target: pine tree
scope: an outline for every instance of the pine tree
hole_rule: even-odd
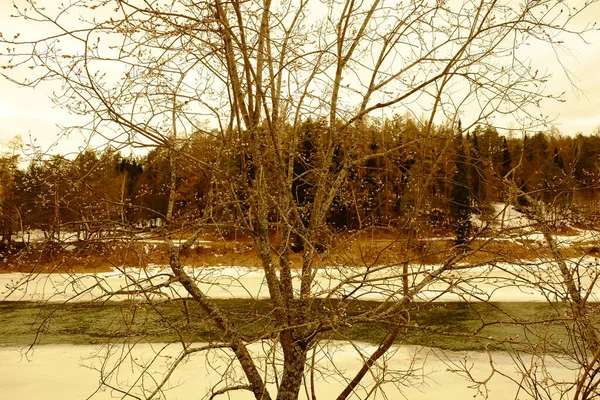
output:
[[[511,157],[506,138],[504,136],[503,141],[502,162],[502,176],[505,177],[508,175],[511,169]]]
[[[468,175],[465,152],[463,144],[463,138],[460,132],[455,138],[454,142],[455,146],[455,172],[453,180],[453,184],[451,194],[450,213],[453,220],[456,237],[456,245],[462,246],[467,242],[471,232],[471,224],[470,217],[472,213],[472,207],[471,205],[472,197],[468,187]]]
[[[564,162],[561,154],[559,153],[557,148],[555,146],[554,150],[554,154],[553,157],[554,165],[558,168],[564,171]]]
[[[476,131],[472,134],[471,145],[469,176],[469,181],[471,190],[473,205],[475,207],[481,208],[485,199],[485,187],[482,183],[483,165],[481,161],[479,143],[477,133]]]
[[[525,196],[527,193],[528,195],[528,189],[526,184],[524,180],[521,180],[520,187],[521,192],[522,190],[522,194],[519,195],[517,201],[520,210],[523,207],[528,207],[529,203]]]

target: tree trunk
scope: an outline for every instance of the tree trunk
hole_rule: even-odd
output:
[[[302,382],[303,375],[307,357],[307,350],[306,346],[298,342],[282,343],[284,350],[284,367],[282,379],[278,391],[277,400],[297,400]],[[289,340],[293,340],[289,332],[282,333],[282,338],[288,335]]]

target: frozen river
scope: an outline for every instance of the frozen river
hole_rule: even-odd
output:
[[[123,398],[118,392],[107,390],[94,393],[100,378],[97,368],[102,367],[109,369],[112,365],[110,360],[103,366],[97,354],[105,354],[103,348],[95,346],[48,345],[37,347],[28,359],[22,355],[21,349],[0,347],[0,399],[13,399],[80,400],[94,394],[91,399],[104,399]],[[485,380],[491,373],[489,354],[470,352],[440,352],[431,349],[406,346],[394,349],[393,354],[386,362],[387,379],[391,378],[392,371],[405,371],[412,368],[412,377],[404,379],[399,387],[388,382],[383,385],[389,399],[427,399],[442,398],[446,400],[473,398],[478,392],[468,380],[453,371],[461,365],[469,365],[475,380]],[[171,376],[169,388],[165,393],[168,400],[200,399],[210,392],[213,385],[220,386],[221,374],[226,365],[217,358],[200,353],[194,355]],[[494,400],[531,398],[510,379],[497,373],[492,376],[487,387],[489,399]],[[348,345],[335,345],[327,350],[336,364],[343,366],[342,374],[347,377],[355,373],[360,364],[353,349]],[[318,375],[315,386],[318,399],[331,399],[336,397],[343,387],[342,377]],[[519,382],[520,376],[511,357],[503,353],[491,353],[496,370]],[[154,357],[161,345],[138,345],[130,353],[135,362],[140,364]],[[110,382],[124,385],[134,382],[135,370],[128,361]],[[549,371],[557,378],[566,379],[572,378],[573,373],[554,362],[548,362]],[[155,367],[151,367],[145,381],[146,388],[151,391],[153,380],[161,377],[163,362],[159,361]],[[178,349],[174,346],[163,350],[162,357],[166,363],[176,355]],[[251,399],[250,392],[230,392],[231,397],[219,396],[215,398]],[[325,358],[318,358],[317,367],[320,371],[331,371],[330,361]],[[372,385],[367,378],[367,384],[360,392],[362,398]],[[358,344],[364,350],[373,350],[372,346]],[[379,392],[374,399],[384,399]],[[139,395],[139,390],[131,393]],[[120,354],[121,348],[115,353]]]
[[[457,301],[474,300],[499,301],[543,301],[560,299],[565,290],[558,268],[554,263],[541,260],[522,265],[500,264],[462,268],[445,272],[433,283],[427,286],[416,295],[417,300]],[[132,268],[116,269],[110,272],[93,274],[45,274],[25,275],[17,273],[0,274],[0,299],[15,301],[39,300],[60,301],[85,301],[101,297],[115,300],[136,297],[132,295],[117,294],[122,290],[135,291],[166,283],[169,278],[169,270],[166,266],[154,265],[144,269]],[[369,269],[341,267],[316,270],[312,288],[313,294],[320,297],[340,297],[352,291],[355,298],[366,300],[381,300],[398,297],[402,291],[401,268],[392,266]],[[207,268],[187,268],[187,272],[194,277],[200,289],[206,294],[214,298],[268,298],[268,292],[263,270],[256,268],[234,267],[211,267]],[[591,256],[567,261],[569,269],[578,274],[583,289],[591,288],[590,300],[597,301],[600,296],[600,285],[592,284],[599,261]],[[417,284],[439,266],[434,265],[410,266],[410,285]],[[175,282],[159,290],[160,295],[173,298],[183,296],[184,291],[181,285]],[[298,272],[294,272],[294,287],[299,288]]]
[[[115,365],[115,357],[126,354],[126,360],[108,382],[122,388],[141,383],[150,391],[165,371],[165,366],[177,357],[180,347],[142,344],[131,349],[118,345],[104,363],[107,348],[95,346],[45,345],[24,356],[21,348],[0,347],[0,399],[36,399],[59,400],[82,399],[110,399],[123,397],[113,390],[95,391],[100,381],[99,370],[111,371]],[[482,392],[456,370],[470,370],[473,380],[485,381],[492,372],[489,354],[473,352],[448,352],[411,346],[402,346],[394,349],[381,367],[385,374],[377,377],[400,379],[401,384],[384,383],[382,387],[388,395],[377,394],[373,399],[427,399],[442,397],[447,400],[472,398]],[[416,297],[420,300],[436,300],[547,301],[549,293],[561,296],[561,281],[555,264],[539,261],[519,266],[501,264],[448,271],[439,280],[423,289]],[[140,289],[166,282],[169,274],[168,268],[156,265],[145,269],[132,268],[97,274],[39,274],[30,276],[19,274],[0,274],[0,297],[6,300],[22,301],[29,300],[63,301],[68,299],[82,301],[98,298],[126,299],[133,296],[116,295],[106,296],[106,292],[117,292],[122,289]],[[355,296],[360,299],[381,300],[401,292],[400,270],[392,267],[371,270],[341,267],[318,270],[314,280],[313,293],[319,297],[330,293],[335,297],[356,289]],[[226,351],[219,353],[196,353],[180,365],[169,380],[170,389],[166,393],[167,400],[205,398],[213,386],[222,387],[222,372],[228,368]],[[187,270],[206,294],[216,298],[267,298],[268,294],[263,270],[230,266]],[[355,346],[337,343],[317,353],[317,376],[315,387],[318,399],[336,398],[344,386],[344,380],[354,375],[360,366],[357,349],[369,354],[374,350],[373,346],[359,343]],[[495,372],[486,386],[488,399],[532,399],[518,384],[522,377],[515,365],[525,365],[535,370],[542,362],[525,354],[519,364],[507,353],[491,353]],[[583,286],[592,285],[588,273],[596,268],[594,257],[569,261],[569,268],[579,273]],[[575,374],[567,365],[548,358],[542,361],[555,380],[572,380]],[[412,266],[410,271],[416,285],[438,266]],[[174,283],[162,289],[160,296],[178,297],[184,294],[180,285]],[[151,359],[155,360],[143,381],[135,381],[137,367],[146,367]],[[237,391],[215,399],[251,399],[250,393]],[[356,398],[362,398],[374,386],[371,377]],[[596,300],[600,294],[596,286],[591,287],[591,299]],[[537,369],[537,379],[543,380],[545,375]],[[131,394],[143,398],[139,388]],[[234,369],[233,374],[239,378],[242,374]],[[401,371],[412,371],[405,378]],[[556,393],[546,398],[560,398]],[[161,355],[155,358],[158,349]]]

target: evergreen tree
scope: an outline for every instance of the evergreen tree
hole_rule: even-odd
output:
[[[465,151],[464,150],[462,134],[459,133],[455,138],[454,142],[455,146],[455,157],[454,161],[455,167],[455,171],[451,193],[450,212],[454,224],[454,228],[456,235],[456,245],[464,245],[467,241],[471,232],[471,223],[470,218],[472,211],[471,203],[472,197],[468,187],[468,176]]]
[[[554,150],[554,154],[553,157],[554,165],[558,168],[564,171],[564,162],[561,154],[559,153],[557,148],[555,146]]]
[[[504,136],[503,141],[502,162],[502,176],[505,177],[507,176],[511,169],[511,157],[506,138]]]
[[[292,191],[297,205],[302,208],[302,219],[304,224],[307,225],[310,218],[310,206],[314,200],[313,185],[314,185],[312,172],[315,168],[315,157],[317,152],[316,145],[317,136],[321,127],[321,122],[315,122],[309,119],[304,125],[302,133],[303,137],[299,147],[299,153],[294,160],[293,169],[294,179],[292,183]]]
[[[472,135],[471,144],[471,156],[469,180],[472,196],[473,205],[476,207],[481,207],[485,199],[485,186],[482,185],[483,163],[481,162],[479,142],[476,130]]]
[[[521,180],[520,186],[520,190],[524,193],[523,194],[518,196],[517,202],[519,207],[528,207],[529,203],[524,194],[528,194],[528,189],[526,184],[524,180]]]

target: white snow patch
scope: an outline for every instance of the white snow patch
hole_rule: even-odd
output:
[[[139,344],[133,346],[113,345],[112,350],[108,347],[85,345],[76,346],[64,345],[39,346],[24,360],[21,348],[9,347],[0,348],[0,374],[3,378],[2,393],[6,399],[28,399],[69,400],[88,398],[98,400],[111,399],[118,394],[110,390],[93,391],[98,387],[100,368],[106,373],[119,366],[117,373],[108,379],[108,383],[127,390],[133,396],[145,397],[164,376],[165,371],[180,354],[181,345]],[[529,399],[519,385],[521,376],[511,355],[506,353],[456,352],[413,346],[394,346],[378,362],[356,390],[356,396],[364,398],[373,387],[375,378],[406,377],[398,384],[384,381],[381,387],[387,395],[374,397],[419,400],[442,398],[449,400],[459,400],[476,397],[477,391],[463,375],[452,371],[467,367],[475,379],[483,380],[490,376],[488,387],[489,400],[512,398]],[[228,351],[214,350],[209,352],[198,352],[188,357],[175,371],[166,387],[165,398],[174,399],[202,398],[210,392],[212,387],[222,388],[224,383],[222,372],[232,368],[234,377],[244,383],[243,373]],[[359,342],[330,342],[317,350],[316,358],[315,390],[318,398],[335,398],[361,367],[365,359],[376,350],[375,346]],[[547,372],[558,381],[568,382],[574,380],[576,372],[568,361],[522,354],[518,357],[544,377]],[[273,352],[269,343],[261,342],[249,346],[249,351],[257,356],[257,360],[281,358],[280,349]],[[231,391],[226,397],[235,400],[244,400],[253,398],[249,391]],[[138,382],[136,378],[142,371],[145,375],[144,388],[129,390],[128,384]],[[274,395],[273,379],[269,379],[268,390]],[[493,360],[496,373],[491,376],[490,360]],[[300,399],[306,399],[305,390],[300,390]],[[270,367],[260,363],[260,371]],[[206,344],[196,343],[191,346],[198,348]]]
[[[92,274],[42,274],[30,275],[14,273],[0,275],[0,298],[5,300],[86,301],[99,298],[118,300],[143,298],[139,291],[157,287],[150,297],[160,299],[188,296],[181,284],[175,281],[169,282],[172,276],[168,267],[164,265],[151,265],[145,269],[125,267],[108,272]],[[443,272],[441,278],[426,286],[417,296],[418,300],[457,301],[546,301],[549,294],[558,300],[564,291],[558,265],[551,260],[537,260],[520,264],[502,263],[475,266],[459,265],[454,269]],[[362,300],[399,300],[402,296],[402,266],[354,267],[333,266],[316,271],[312,287],[312,295],[338,297],[349,295]],[[263,269],[236,266],[224,267],[215,267],[205,268],[185,267],[185,271],[193,278],[204,293],[214,298],[268,298],[269,294]],[[600,285],[594,285],[593,274],[598,268],[599,260],[594,257],[584,257],[565,261],[572,271],[578,271],[583,289],[590,288],[592,299],[600,299]],[[410,286],[417,284],[442,266],[438,265],[410,265]],[[297,296],[300,288],[300,270],[292,270],[292,282]]]

